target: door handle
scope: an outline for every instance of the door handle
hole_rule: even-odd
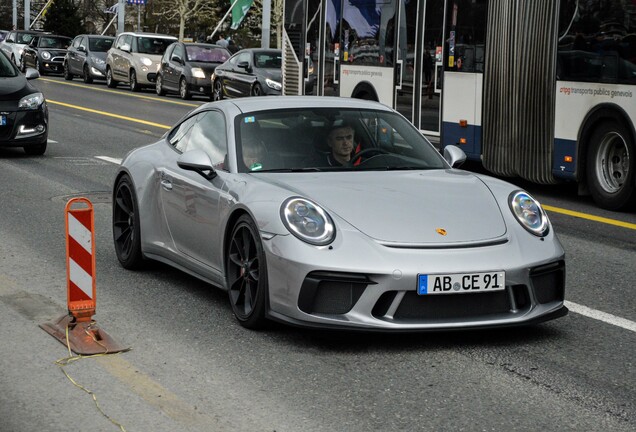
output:
[[[162,188],[168,191],[171,191],[173,187],[172,182],[169,180],[164,178],[161,180],[161,184]]]

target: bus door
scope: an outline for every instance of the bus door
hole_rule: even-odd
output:
[[[417,49],[422,57],[417,59],[421,73],[415,77],[420,84],[418,88],[420,97],[419,102],[419,128],[429,135],[439,136],[441,124],[441,104],[443,87],[442,85],[443,69],[444,18],[445,0],[427,0],[418,2],[424,6],[418,15],[419,21],[425,23],[420,31],[422,36],[418,39],[422,44],[422,49]],[[414,119],[413,124],[418,124]]]
[[[335,96],[339,95],[339,61],[341,53],[340,26],[340,22],[342,15],[341,0],[324,0],[324,11],[321,11],[321,20],[325,24],[320,28],[324,31],[322,39],[325,48],[318,59],[319,63],[317,79],[319,83],[318,95]],[[311,20],[310,16],[307,20]]]

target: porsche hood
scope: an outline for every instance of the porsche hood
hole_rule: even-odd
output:
[[[261,177],[265,181],[270,180],[291,192],[312,200],[324,207],[333,216],[338,216],[363,233],[380,242],[397,245],[420,244],[464,244],[487,243],[501,239],[506,233],[506,225],[497,201],[486,185],[474,175],[465,172],[446,170],[432,170],[434,171],[329,173],[292,175],[294,179],[280,175]]]

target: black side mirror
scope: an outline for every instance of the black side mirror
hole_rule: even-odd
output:
[[[216,177],[217,175],[212,165],[212,163],[207,153],[199,149],[187,151],[181,155],[177,161],[178,166],[183,169],[193,171],[199,174],[206,179],[210,180]]]
[[[244,69],[247,71],[251,70],[250,69],[250,67],[249,62],[245,61],[241,61],[243,62],[239,62],[237,65],[238,68]]]
[[[183,61],[180,56],[176,55],[174,55],[171,57],[171,61],[178,63],[183,65]]]

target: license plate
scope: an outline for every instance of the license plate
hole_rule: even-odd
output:
[[[0,115],[0,126],[5,126],[7,123],[7,117],[4,115]]]
[[[417,291],[419,295],[448,294],[454,294],[484,292],[504,290],[505,286],[505,272],[501,271],[493,272],[462,274],[419,274],[418,277]]]

